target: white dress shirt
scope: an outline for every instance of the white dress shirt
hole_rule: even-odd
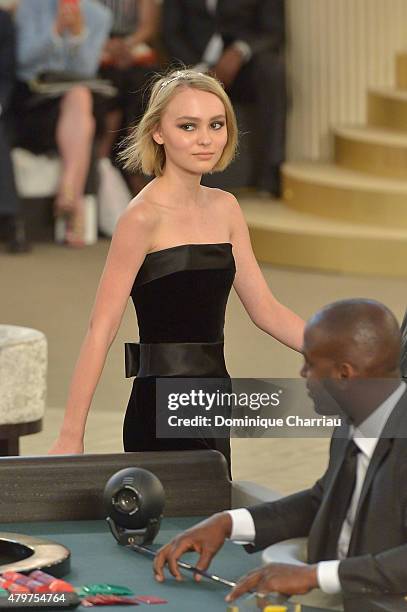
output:
[[[340,593],[341,589],[339,577],[339,565],[341,560],[346,558],[349,546],[359,500],[368,467],[381,433],[391,413],[405,391],[406,383],[401,382],[397,389],[362,423],[357,427],[350,426],[350,436],[361,451],[358,455],[357,464],[356,482],[347,514],[340,533],[337,550],[338,560],[318,562],[317,571],[318,584],[321,590],[329,594]],[[255,525],[251,514],[246,508],[228,511],[232,518],[232,529],[230,539],[239,544],[246,544],[255,541]]]

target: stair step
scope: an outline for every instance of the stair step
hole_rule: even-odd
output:
[[[381,227],[407,229],[407,181],[379,177],[341,167],[331,163],[307,162],[292,162],[283,165],[283,189],[284,199],[288,207],[303,212],[316,215],[321,217]]]
[[[272,264],[299,268],[374,276],[406,276],[407,238],[407,230],[399,229],[380,228],[373,226],[358,226],[351,223],[324,219],[318,216],[295,211],[289,208],[281,201],[259,201],[249,199],[241,199],[240,203],[248,224],[255,254],[259,261]]]
[[[369,125],[382,127],[396,130],[407,131],[407,90],[379,87],[369,89],[368,93],[367,110],[368,121]]]
[[[335,162],[345,168],[384,177],[407,180],[407,132],[400,132],[373,126],[356,126],[338,126],[333,129],[334,139],[334,152]]]
[[[403,52],[396,55],[396,87],[399,89],[407,89],[407,52]]]

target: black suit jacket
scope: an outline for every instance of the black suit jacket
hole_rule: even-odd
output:
[[[407,593],[407,392],[405,392],[393,411],[378,442],[369,465],[359,502],[347,558],[341,561],[339,568],[339,577],[345,595],[365,595],[369,593]],[[331,497],[336,477],[341,468],[347,442],[347,431],[346,427],[332,436],[329,464],[326,473],[312,488],[273,502],[249,508],[255,522],[256,536],[254,544],[246,547],[250,553],[285,539],[308,536],[308,562],[313,563],[327,559],[325,543],[335,505]]]
[[[13,23],[10,15],[6,12],[0,9],[0,102],[3,112],[8,107],[15,80],[15,36]]]
[[[15,32],[13,22],[11,16],[6,12],[0,9],[0,103],[1,107],[0,112],[0,215],[14,215],[18,212],[19,206],[19,202],[16,191],[14,180],[13,168],[10,156],[9,131],[8,126],[9,117],[6,116],[6,112],[10,105],[12,93],[15,81]]]
[[[248,43],[253,54],[266,50],[280,50],[284,43],[285,32],[284,11],[284,0],[218,0],[216,14],[212,15],[207,11],[206,0],[164,0],[162,18],[162,27],[164,43],[172,59],[177,59],[188,65],[192,65],[201,61],[205,49],[211,37],[216,31],[222,35],[226,47],[236,40],[242,40]]]
[[[404,379],[407,380],[407,312],[406,310],[401,328],[402,340],[401,355],[400,364],[401,374]]]

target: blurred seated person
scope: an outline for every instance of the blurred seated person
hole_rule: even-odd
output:
[[[95,130],[96,98],[85,84],[81,84],[80,80],[94,77],[97,72],[100,55],[110,30],[111,20],[110,12],[93,0],[43,0],[39,3],[28,0],[21,0],[16,13],[17,37],[17,84],[14,109],[17,120],[17,144],[35,153],[42,153],[57,149],[62,161],[62,171],[55,203],[55,214],[67,217],[66,245],[74,247],[83,246],[83,196],[88,173]],[[61,81],[66,79],[69,83],[66,91],[50,94],[41,92],[35,82]]]
[[[15,34],[11,11],[15,5],[11,1],[8,5],[9,10],[0,9],[0,186],[0,215],[2,224],[6,222],[6,234],[8,242],[7,247],[10,252],[25,252],[28,248],[25,236],[24,223],[20,216],[20,202],[16,190],[13,167],[10,152],[10,143],[8,110],[15,81]]]
[[[172,60],[178,60],[201,71],[212,70],[223,83],[232,100],[245,103],[250,102],[255,105],[257,146],[253,162],[254,174],[251,182],[261,194],[280,196],[280,166],[284,159],[285,148],[286,94],[284,57],[283,50],[285,37],[284,0],[163,0],[163,37],[166,49]]]
[[[148,81],[154,72],[158,71],[157,60],[157,54],[153,46],[158,30],[160,8],[160,0],[99,0],[99,2],[109,8],[113,15],[113,23],[110,38],[105,45],[102,56],[100,75],[110,80],[118,90],[117,97],[111,100],[106,120],[106,131],[99,150],[100,157],[110,157],[115,160],[118,144],[142,115],[144,111],[143,104],[143,92]],[[145,179],[140,175],[132,175],[125,173],[126,180],[135,195],[145,184]]]

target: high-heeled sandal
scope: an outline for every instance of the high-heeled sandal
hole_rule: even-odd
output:
[[[74,191],[71,187],[66,186],[59,191],[56,197],[54,205],[54,213],[56,217],[66,217],[70,216],[74,212],[76,205],[76,200],[75,196]]]
[[[82,201],[80,207],[75,207],[73,212],[66,221],[65,243],[67,246],[75,248],[81,248],[85,246],[85,242],[84,235],[85,231],[84,218],[84,212],[83,203]]]

